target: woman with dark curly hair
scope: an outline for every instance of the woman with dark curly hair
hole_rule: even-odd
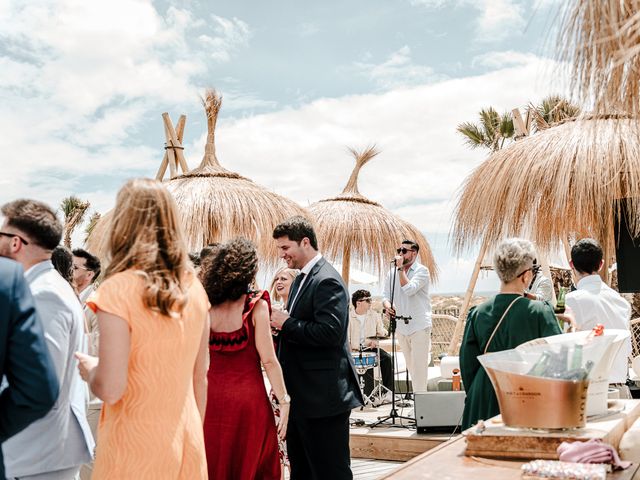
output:
[[[209,343],[211,363],[208,374],[209,388],[204,430],[209,478],[241,480],[259,479],[279,480],[281,472],[278,451],[278,437],[284,439],[287,427],[290,399],[287,394],[281,369],[274,350],[270,328],[270,299],[267,291],[253,293],[250,287],[256,275],[258,259],[254,245],[247,240],[239,238],[219,246],[215,252],[205,258],[202,267],[202,280],[212,306],[210,310],[211,329]],[[280,421],[276,426],[260,367],[261,362],[280,405]]]

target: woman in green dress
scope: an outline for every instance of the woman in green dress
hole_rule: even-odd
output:
[[[494,268],[501,282],[500,292],[492,298],[470,310],[460,351],[461,374],[467,394],[465,402],[462,424],[463,430],[482,420],[488,419],[500,413],[497,398],[490,380],[476,357],[484,353],[500,351],[514,348],[523,343],[538,338],[562,333],[550,303],[527,298],[524,294],[533,277],[535,253],[532,243],[526,240],[513,238],[504,241],[497,247],[493,260]]]

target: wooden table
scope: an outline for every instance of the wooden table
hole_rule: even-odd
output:
[[[413,459],[382,478],[397,480],[489,480],[521,480],[520,468],[524,461],[496,460],[475,457],[468,457],[464,456],[465,442],[464,437],[457,437]],[[640,480],[639,465],[634,464],[627,469],[610,474],[607,478],[613,480]]]

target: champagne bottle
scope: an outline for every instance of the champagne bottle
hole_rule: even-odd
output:
[[[547,369],[551,358],[551,353],[548,351],[544,351],[541,355],[537,361],[527,373],[527,375],[534,376],[542,376]]]
[[[563,314],[565,311],[565,304],[566,288],[561,286],[560,288],[559,286],[559,291],[555,308],[554,309],[554,313],[559,314]]]

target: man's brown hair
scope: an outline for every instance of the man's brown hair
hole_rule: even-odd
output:
[[[54,211],[47,205],[39,201],[27,199],[20,199],[4,204],[0,210],[7,221],[7,225],[19,230],[27,236],[30,241],[48,250],[52,250],[59,244],[62,237],[63,229],[62,225],[56,216]]]

